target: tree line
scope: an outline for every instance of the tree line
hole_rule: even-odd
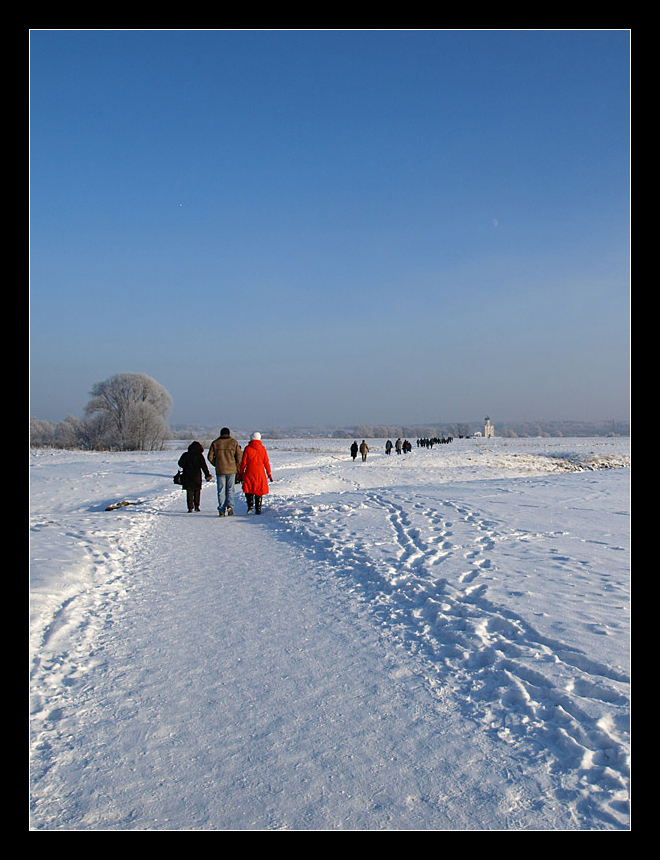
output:
[[[160,450],[171,435],[166,419],[172,407],[172,399],[164,387],[145,374],[133,373],[120,373],[94,385],[82,419],[70,415],[58,423],[32,418],[30,422],[30,444],[34,447],[53,447],[69,449],[98,450]]]
[[[59,423],[34,418],[30,419],[30,443],[32,447],[51,447],[67,449],[100,450],[161,450],[166,442],[174,437],[166,421],[172,406],[172,399],[164,387],[147,375],[138,373],[120,373],[94,385],[82,419],[69,415]],[[604,422],[550,421],[523,422],[498,425],[497,435],[504,437],[533,436],[627,436],[631,432],[628,421],[602,421]],[[432,428],[416,426],[360,425],[348,428],[328,428],[319,434],[336,438],[443,437],[465,438],[472,435],[472,426],[466,423],[440,425]],[[285,438],[290,434],[283,431],[271,431],[270,438]]]
[[[382,438],[399,437],[417,438],[422,437],[429,438],[447,436],[459,438],[469,437],[472,433],[471,425],[464,423],[445,424],[440,427],[434,427],[415,425],[357,425],[353,427],[335,429],[332,433],[333,438],[351,438],[356,437],[378,439]]]

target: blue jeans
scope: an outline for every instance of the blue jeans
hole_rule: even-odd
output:
[[[218,512],[234,507],[235,483],[236,475],[232,473],[224,475],[216,474],[218,502]]]

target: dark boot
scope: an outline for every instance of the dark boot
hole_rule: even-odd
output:
[[[246,494],[247,512],[248,514],[252,511],[254,504],[254,496],[251,494]]]
[[[262,502],[262,497],[260,496],[255,496],[255,513],[257,514],[261,514]]]

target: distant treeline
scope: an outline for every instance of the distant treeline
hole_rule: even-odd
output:
[[[30,444],[34,447],[49,447],[67,449],[159,449],[170,439],[190,440],[195,439],[205,442],[205,447],[220,434],[220,426],[214,427],[197,424],[175,425],[169,428],[159,422],[157,426],[158,432],[149,437],[149,445],[141,441],[120,445],[113,439],[106,439],[107,432],[99,432],[99,422],[68,417],[59,423],[32,418],[30,422]],[[457,440],[483,434],[484,426],[475,423],[448,423],[433,425],[357,425],[345,427],[314,426],[262,429],[264,439],[313,438],[358,439],[435,438],[452,437]],[[495,436],[503,438],[542,437],[630,436],[629,422],[615,421],[590,422],[541,420],[537,421],[495,424]],[[232,428],[234,438],[248,440],[252,429]]]
[[[545,436],[550,437],[625,436],[630,435],[630,427],[628,422],[612,421],[592,422],[543,420],[539,421],[494,423],[496,436],[508,438]],[[443,423],[435,425],[409,426],[358,425],[353,427],[336,429],[329,434],[336,438],[350,438],[354,437],[369,438],[429,438],[438,437],[469,438],[484,433],[484,423]]]
[[[597,422],[565,421],[556,421],[544,420],[542,421],[518,422],[503,423],[500,427],[496,426],[496,435],[504,437],[536,437],[540,436],[555,437],[622,436],[630,436],[630,422],[612,420]]]
[[[283,428],[262,428],[262,437],[273,439],[300,438],[333,438],[342,439],[369,438],[373,439],[402,438],[440,438],[444,437],[467,438],[483,433],[485,424],[474,422],[458,422],[423,425],[357,425],[344,427],[320,426],[302,426]],[[595,422],[538,420],[530,421],[495,423],[495,435],[507,438],[548,436],[546,437],[630,436],[630,426],[628,422],[611,420]],[[203,438],[212,439],[219,434],[219,427],[211,427],[195,424],[171,426],[174,438],[183,439]],[[237,439],[248,438],[252,430],[245,428],[232,428],[232,435]]]

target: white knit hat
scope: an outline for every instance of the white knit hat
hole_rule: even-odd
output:
[[[251,439],[254,440],[261,440],[261,436],[260,432],[256,431],[253,434],[252,432]]]

